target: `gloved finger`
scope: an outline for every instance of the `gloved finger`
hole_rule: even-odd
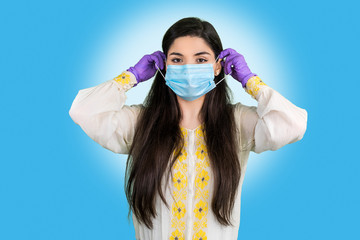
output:
[[[240,64],[238,63],[240,63],[238,54],[234,55],[232,55],[227,58],[227,61],[231,62],[231,71],[238,69],[237,67],[239,66],[236,66]]]
[[[155,63],[161,70],[164,66],[164,64],[161,57],[159,55],[153,54],[151,55],[150,56],[150,57],[153,63]],[[156,69],[155,65],[152,65],[152,67],[154,67]]]
[[[242,56],[236,56],[238,57],[234,58],[233,63],[235,67],[234,66],[235,71],[240,72],[242,69],[247,67],[247,65]]]
[[[160,61],[158,65],[159,68],[162,69],[164,68],[164,64],[166,57],[164,53],[160,51],[157,51],[152,54],[155,55],[160,59]]]
[[[166,61],[166,57],[164,53],[160,51],[159,50],[159,55],[161,58],[161,69],[164,69],[165,63]]]
[[[231,48],[228,48],[224,50],[219,54],[219,60],[220,58],[222,59],[229,56],[230,55],[238,53],[233,49]]]
[[[224,64],[224,71],[227,76],[231,71],[231,68],[232,62],[227,60]]]
[[[229,65],[225,63],[228,62],[229,62],[231,58],[232,58],[238,54],[234,49],[228,48],[224,50],[219,54],[219,58],[222,58],[221,64],[223,68],[224,68],[226,72],[226,66]],[[227,73],[224,74],[227,74],[231,72],[231,68]],[[226,58],[225,60],[223,59]]]
[[[223,59],[229,55],[230,55],[230,53],[229,49],[226,49],[221,52],[220,53],[218,57],[219,59]]]
[[[164,62],[165,60],[166,62],[166,56],[162,51],[158,51]]]
[[[237,53],[236,55],[230,56],[230,60],[232,61],[234,66],[237,67],[238,67],[244,64],[245,61],[244,60],[243,56],[241,54]]]
[[[227,57],[227,58],[225,62],[225,67],[224,67],[227,73],[225,74],[228,74],[233,71],[232,68],[232,67],[235,63],[234,62],[234,58],[235,60],[236,56],[231,56]]]

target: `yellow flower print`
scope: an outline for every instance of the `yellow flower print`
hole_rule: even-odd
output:
[[[180,219],[184,216],[186,212],[185,205],[182,201],[177,201],[179,202],[173,202],[172,211],[173,215],[174,215],[179,219]]]
[[[177,172],[176,172],[173,178],[174,186],[179,190],[185,187],[186,187],[187,183],[187,177],[179,171]]]
[[[198,232],[199,229],[203,229],[207,227],[207,220],[205,217],[203,220],[195,221],[193,227],[193,231],[194,233]]]
[[[193,237],[193,240],[207,240],[207,237],[205,232],[201,230],[200,231],[196,233]]]
[[[185,163],[180,162],[178,158],[174,164],[174,169],[177,171],[181,171],[185,173],[186,173],[187,169],[187,164]]]
[[[201,188],[202,189],[208,184],[209,178],[208,172],[204,170],[199,171],[199,174],[196,175],[196,186]]]
[[[179,153],[179,155],[177,159],[182,162],[186,162],[185,161],[187,158],[188,154],[185,148],[185,145],[183,148],[179,150],[180,149],[174,149],[171,157],[173,157]]]
[[[202,160],[207,157],[207,151],[206,147],[202,142],[198,147],[195,154],[196,154],[197,158]]]
[[[184,234],[176,229],[177,230],[173,231],[171,237],[170,235],[170,240],[184,240]]]
[[[187,156],[188,155],[186,150],[185,149],[181,149],[183,150],[180,152],[179,158],[178,156],[179,161],[184,162],[186,160]]]
[[[187,130],[180,126],[180,128],[184,141],[184,147],[188,146],[188,134]]]
[[[187,193],[186,189],[183,189],[183,191],[173,191],[173,197],[176,199],[186,200],[187,194]]]
[[[130,75],[124,72],[118,76],[114,78],[114,80],[122,85],[129,84],[130,80]]]
[[[194,211],[196,218],[200,219],[204,216],[205,216],[208,210],[208,206],[207,202],[200,200],[196,205],[196,209],[195,207]]]
[[[175,218],[174,217],[171,221],[171,227],[174,228],[182,230],[180,231],[185,231],[185,221],[182,221]]]
[[[209,193],[209,191],[207,190],[205,191],[197,188],[195,191],[195,198],[198,199],[202,198],[204,199],[208,199]]]
[[[260,91],[261,86],[266,86],[266,84],[257,76],[253,76],[247,81],[246,86],[246,92],[252,96],[255,99],[258,94],[259,89]]]
[[[180,126],[180,129],[184,138],[187,139],[188,135],[188,133],[186,129]]]
[[[210,166],[209,158],[208,157],[206,158],[202,161],[201,160],[196,162],[196,170],[199,171],[202,169],[205,169]]]
[[[202,128],[204,126],[200,126],[202,127],[196,129],[195,132],[195,136],[199,139],[205,138],[204,137],[204,136]]]

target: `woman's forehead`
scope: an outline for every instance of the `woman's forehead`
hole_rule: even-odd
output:
[[[186,37],[182,37],[176,38],[170,47],[168,52],[169,56],[172,53],[178,53],[185,56],[192,56],[201,53],[205,53],[203,54],[209,53],[210,55],[214,55],[213,51],[212,50],[205,40],[199,37],[185,36]]]

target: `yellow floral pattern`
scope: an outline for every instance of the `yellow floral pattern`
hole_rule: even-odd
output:
[[[207,153],[205,145],[202,142],[199,147],[200,148],[197,148],[196,154],[197,158],[202,159],[200,160],[204,160],[207,156]]]
[[[188,146],[188,142],[187,141],[188,137],[188,133],[186,129],[181,127],[180,127],[183,138],[185,140],[184,143],[184,148]]]
[[[125,71],[116,77],[111,80],[113,80],[119,84],[119,90],[122,89],[123,89],[126,91],[127,91],[134,86],[137,82],[137,81],[134,75],[131,73],[127,71]]]
[[[176,240],[185,239],[186,215],[191,214],[194,218],[193,224],[187,231],[192,230],[192,236],[190,240],[207,240],[207,217],[209,205],[209,198],[210,164],[204,136],[204,124],[193,130],[180,127],[184,141],[184,147],[181,151],[179,156],[174,164],[174,172],[172,182],[173,183],[172,192],[174,199],[172,206],[171,217],[171,231],[170,240]],[[189,186],[188,165],[189,161],[194,161],[195,169],[194,170],[195,177],[193,186]],[[193,203],[193,209],[186,209],[186,204],[188,201],[188,192],[189,188],[194,189]],[[189,145],[189,137],[190,131],[193,131],[194,141],[195,148],[192,153],[188,152],[193,147]]]
[[[173,192],[174,201],[172,204],[172,213],[171,226],[172,230],[170,240],[177,240],[184,239],[185,226],[185,222],[186,206],[185,204],[187,199],[187,185],[188,181],[187,174],[187,162],[186,164],[187,154],[185,148],[182,148],[179,156],[174,164],[174,172],[172,181],[173,183]],[[188,133],[182,132],[184,137]]]
[[[130,82],[130,74],[125,72],[124,72],[118,76],[114,78],[115,81],[122,85],[129,84]]]
[[[206,215],[208,209],[208,205],[207,202],[205,202],[200,199],[198,203],[196,205],[196,209],[195,207],[194,211],[196,218],[201,219]]]
[[[170,238],[170,240],[184,240],[184,236],[183,232],[176,230],[173,232],[172,233],[172,234]]]
[[[207,237],[205,232],[201,230],[200,231],[196,233],[193,237],[193,240],[207,240]]]
[[[250,78],[246,84],[246,92],[251,95],[255,100],[257,96],[259,91],[262,86],[267,86],[258,76],[254,76]]]
[[[173,178],[175,188],[179,191],[184,188],[185,188],[185,187],[187,183],[186,177],[185,175],[180,172],[182,171],[177,171],[175,174],[174,180]]]
[[[179,201],[173,204],[173,215],[177,217],[179,219],[183,218],[186,212],[185,205],[183,202]]]
[[[210,165],[208,153],[204,137],[205,132],[203,124],[201,127],[195,130],[195,139],[196,149],[195,153],[196,159],[196,172],[195,181],[194,185],[195,193],[195,208],[193,212],[195,216],[195,220],[193,226],[193,233],[192,240],[206,240],[207,238],[206,230],[207,226],[207,219],[209,200],[209,195]]]
[[[203,169],[199,168],[195,169],[197,170],[196,181],[196,187],[199,188],[203,189],[207,186],[209,179],[209,177],[208,172]],[[199,166],[201,166],[200,164]]]

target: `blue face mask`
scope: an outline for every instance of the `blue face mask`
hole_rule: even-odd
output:
[[[225,77],[215,84],[214,79],[214,73],[213,64],[197,64],[175,65],[168,65],[167,68],[166,74],[164,77],[163,75],[157,66],[156,66],[161,74],[164,78],[166,82],[166,85],[170,87],[178,96],[188,101],[192,101],[202,96],[210,91],[216,87]]]

